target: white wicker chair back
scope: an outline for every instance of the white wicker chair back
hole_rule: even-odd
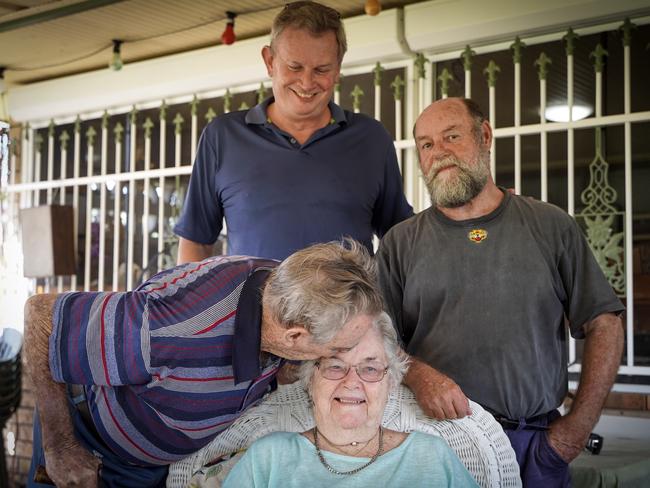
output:
[[[388,428],[403,432],[419,431],[442,437],[455,452],[481,487],[506,488],[521,487],[519,471],[514,452],[505,433],[493,417],[478,404],[471,402],[472,415],[463,419],[438,421],[425,416],[417,405],[413,393],[401,384],[390,396],[384,414],[383,425]],[[250,409],[208,445],[193,455],[170,466],[167,484],[169,488],[183,488],[189,485],[192,476],[213,460],[225,455],[245,449],[257,439],[275,431],[301,432],[313,428],[314,422],[311,410],[311,403],[305,390],[298,384],[280,386],[277,391],[270,394],[258,405]],[[202,483],[195,478],[192,483],[201,486],[219,486],[212,483]]]

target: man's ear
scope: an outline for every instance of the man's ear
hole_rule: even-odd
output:
[[[340,83],[341,75],[341,63],[338,63],[336,69],[335,83],[338,84]]]
[[[268,76],[271,77],[273,76],[273,62],[274,60],[273,53],[269,45],[263,47],[261,54],[266,67]]]
[[[487,149],[490,149],[493,137],[492,130],[490,123],[486,120],[484,120],[481,126],[481,138],[482,142]]]
[[[289,347],[293,347],[308,338],[310,334],[305,328],[298,326],[294,326],[284,330],[282,334],[285,345]]]

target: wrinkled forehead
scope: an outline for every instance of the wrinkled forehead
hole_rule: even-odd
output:
[[[334,355],[334,357],[350,364],[357,364],[357,363],[373,359],[384,361],[386,360],[386,354],[382,338],[378,331],[372,328],[362,336],[357,345],[348,351],[338,353]]]
[[[332,30],[328,30],[318,33],[312,33],[309,29],[300,27],[288,26],[283,29],[271,43],[271,47],[275,50],[286,52],[292,52],[304,48],[304,46],[296,43],[297,38],[308,43],[316,43],[323,47],[329,47],[332,55],[337,57],[338,53],[338,46],[336,38],[336,33]]]
[[[446,130],[451,127],[472,128],[472,120],[464,104],[458,100],[450,99],[435,102],[427,107],[420,115],[417,119],[414,128],[414,133],[415,137],[427,135],[437,132]]]

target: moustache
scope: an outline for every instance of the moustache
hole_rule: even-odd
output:
[[[447,156],[434,162],[427,173],[427,178],[430,182],[436,177],[438,173],[445,169],[452,167],[456,167],[463,171],[467,168],[463,161],[453,156]]]

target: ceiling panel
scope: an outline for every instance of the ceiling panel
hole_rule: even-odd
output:
[[[6,67],[5,78],[9,84],[23,84],[106,67],[111,60],[112,39],[123,40],[122,59],[127,63],[219,44],[226,22],[226,11],[232,9],[239,14],[236,20],[236,33],[239,40],[269,33],[272,20],[285,4],[285,0],[209,0],[178,1],[166,0],[108,0],[10,1],[0,0],[0,67]],[[322,2],[340,11],[343,17],[363,14],[364,0],[326,0]],[[399,0],[390,2],[382,2],[385,9],[417,2],[413,0]]]

